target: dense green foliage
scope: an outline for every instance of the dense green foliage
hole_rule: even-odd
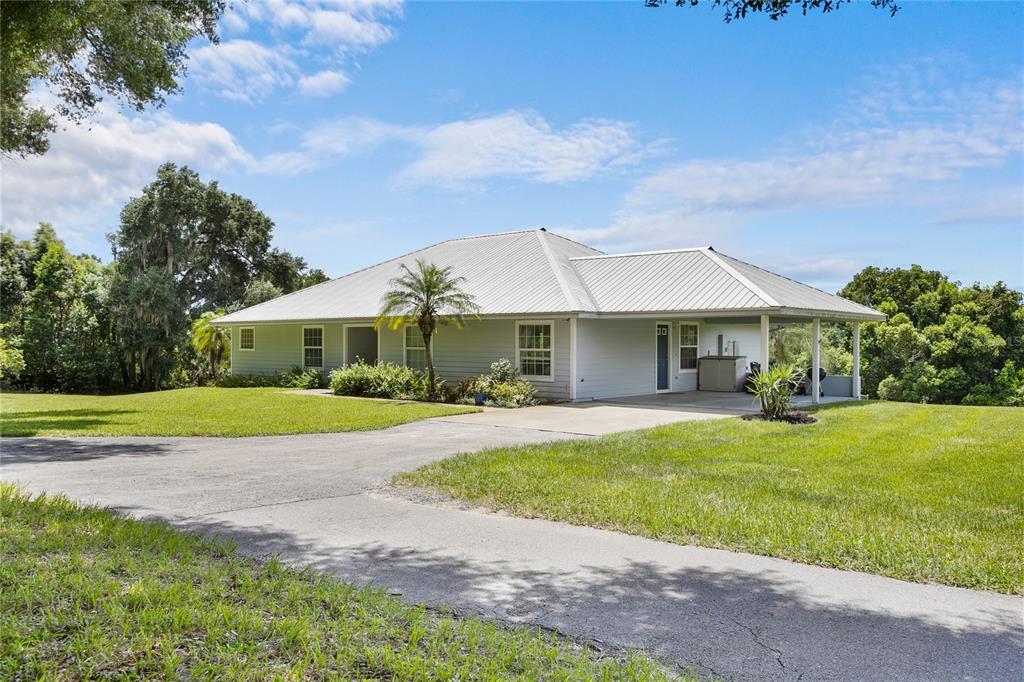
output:
[[[659,680],[667,677],[643,655],[605,656],[535,629],[511,629],[477,619],[456,617],[405,604],[381,590],[347,584],[309,570],[290,570],[274,559],[261,563],[237,554],[230,543],[175,531],[165,524],[136,521],[99,508],[80,506],[59,495],[31,497],[9,484],[0,484],[0,679],[222,679],[241,680],[358,679],[401,680]]]
[[[330,387],[338,395],[413,400],[429,400],[473,405],[477,392],[486,395],[485,404],[489,406],[514,408],[537,404],[536,391],[533,385],[520,377],[517,369],[505,358],[491,364],[491,373],[461,380],[453,384],[438,382],[432,393],[423,374],[411,368],[393,363],[366,363],[362,360],[330,372]]]
[[[1017,593],[1024,592],[1024,511],[1019,500],[1024,485],[1024,411],[1012,408],[915,405],[865,401],[827,406],[816,411],[816,425],[733,419],[681,423],[592,439],[498,449],[443,460],[397,478],[400,483],[432,486],[449,495],[520,515],[607,528],[671,542],[735,549],[825,566],[876,573],[906,579]]]
[[[470,387],[473,393],[484,393],[486,405],[510,408],[522,407],[537,404],[536,388],[528,381],[521,378],[518,368],[506,359],[500,359],[491,365],[489,374],[483,375],[474,380]],[[457,396],[457,398],[471,398],[474,396]]]
[[[413,400],[425,400],[428,396],[427,385],[420,373],[408,367],[394,363],[381,362],[369,364],[361,360],[353,364],[333,370],[330,375],[330,387],[336,395]]]
[[[962,286],[936,271],[928,271],[916,265],[908,269],[882,269],[871,267],[862,270],[839,294],[847,298],[874,307],[891,315],[887,322],[864,324],[862,341],[863,389],[866,394],[889,400],[953,404],[1004,405],[1024,406],[1024,296],[1001,282],[988,286]],[[849,352],[851,341],[848,331],[836,327],[828,337],[833,344]]]
[[[302,368],[294,365],[290,370],[272,375],[222,375],[216,379],[215,385],[224,388],[252,388],[275,387],[299,389],[318,389],[327,387],[327,382],[324,376],[319,370],[312,368]]]
[[[179,91],[178,80],[185,74],[186,60],[185,48],[192,39],[202,36],[217,42],[216,24],[225,6],[224,0],[36,0],[29,2],[0,2],[0,151],[6,154],[42,154],[49,148],[48,136],[56,127],[54,113],[78,122],[89,115],[106,93],[139,111],[147,104],[161,105],[166,95]],[[25,102],[34,83],[44,83],[58,98],[51,111]]]
[[[100,396],[4,392],[0,396],[0,436],[247,436],[337,432],[380,429],[432,417],[463,413],[473,408],[426,403],[392,402],[294,393],[280,388],[231,388],[201,387],[154,392]]]
[[[310,270],[303,259],[270,247],[273,224],[249,199],[223,191],[215,182],[205,183],[191,170],[166,164],[158,170],[157,179],[123,209],[120,228],[110,236],[114,258],[106,267],[93,257],[71,255],[49,224],[42,224],[31,241],[18,241],[10,232],[0,233],[0,331],[5,359],[0,375],[5,382],[47,390],[96,392],[120,389],[149,389],[200,384],[218,378],[230,360],[227,333],[210,324],[216,310],[234,310],[326,279],[320,270]],[[25,363],[15,372],[19,355]]]
[[[425,348],[426,362],[427,395],[433,398],[436,394],[436,376],[433,364],[432,339],[438,327],[450,325],[461,329],[465,316],[477,313],[479,309],[472,296],[462,289],[466,278],[453,275],[451,267],[440,268],[419,258],[414,271],[405,264],[401,264],[401,274],[389,281],[390,288],[382,298],[381,308],[375,327],[386,325],[395,330],[407,324],[416,326],[421,333]]]

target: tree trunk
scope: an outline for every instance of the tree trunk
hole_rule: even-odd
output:
[[[431,340],[432,334],[428,332],[421,332],[424,340],[427,369],[428,387],[428,399],[432,400],[435,398],[436,380],[432,356]]]

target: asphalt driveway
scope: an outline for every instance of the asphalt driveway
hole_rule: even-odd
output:
[[[230,535],[252,554],[277,553],[356,582],[371,582],[417,601],[517,623],[541,625],[606,647],[640,647],[670,662],[742,680],[1009,680],[1023,677],[1022,600],[1018,597],[900,581],[732,552],[672,545],[610,532],[420,503],[378,490],[393,474],[451,454],[493,446],[581,437],[572,433],[461,420],[430,420],[375,432],[236,439],[158,438],[0,439],[0,477],[24,483],[31,490],[60,490],[72,496],[199,531]]]

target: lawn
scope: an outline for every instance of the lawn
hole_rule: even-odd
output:
[[[9,484],[0,484],[0,679],[391,679],[414,680],[461,679],[530,679],[572,680],[665,679],[664,671],[643,655],[607,656],[546,633],[446,615],[409,605],[378,590],[355,587],[309,571],[295,571],[273,560],[261,563],[237,555],[227,543],[177,532],[163,524],[134,521],[99,508],[79,506],[61,497],[30,497]]]
[[[426,403],[385,401],[356,398],[296,394],[277,388],[217,388],[207,387],[132,394],[95,396],[56,394],[0,393],[0,435],[9,436],[247,436],[353,431],[384,428],[427,418],[476,411],[472,408]]]
[[[865,571],[904,579],[1015,593],[1024,593],[1024,511],[1021,504],[1024,485],[1024,409],[872,403],[849,403],[820,409],[816,425],[795,425],[734,419],[682,423],[588,440],[492,450],[449,458],[396,478],[397,483],[433,487],[448,495],[514,514],[618,530],[670,542],[734,549],[826,566]]]

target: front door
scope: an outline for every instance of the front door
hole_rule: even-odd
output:
[[[670,325],[666,323],[656,323],[656,373],[657,381],[656,386],[658,391],[667,391],[670,389],[669,380],[669,353]]]

